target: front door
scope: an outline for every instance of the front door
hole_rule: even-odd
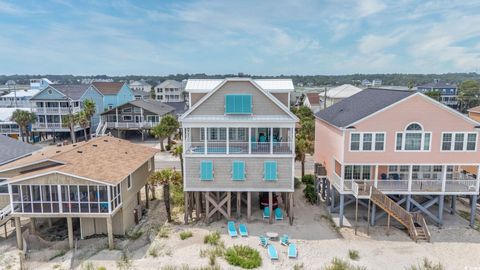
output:
[[[134,119],[136,123],[140,123],[141,121],[141,116],[140,115],[136,115],[135,114]]]

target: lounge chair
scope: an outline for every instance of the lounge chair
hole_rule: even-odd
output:
[[[291,243],[288,246],[288,257],[291,258],[297,258],[298,254],[297,248],[295,244]]]
[[[274,212],[275,216],[275,219],[278,220],[283,220],[283,214],[280,208],[278,207],[277,207]]]
[[[240,234],[242,237],[246,237],[248,236],[248,232],[247,228],[245,224],[239,224],[239,230]]]
[[[260,245],[264,247],[267,247],[268,245],[268,238],[264,236],[260,236]]]
[[[270,218],[270,211],[269,207],[264,207],[263,212],[263,217],[264,219],[269,218]]]
[[[268,245],[268,254],[271,260],[278,260],[278,253],[276,249],[273,245]]]
[[[231,237],[237,237],[237,231],[235,227],[235,223],[233,221],[229,221],[227,224],[228,228],[228,232]]]
[[[281,244],[287,246],[289,245],[289,236],[285,234],[280,238],[280,240]]]

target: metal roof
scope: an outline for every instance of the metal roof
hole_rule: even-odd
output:
[[[156,86],[156,88],[167,88],[165,87],[172,88],[181,88],[181,86],[182,86],[180,82],[173,80],[165,80]]]
[[[368,88],[348,98],[342,100],[325,109],[318,112],[314,115],[319,118],[337,127],[345,128],[354,123],[386,107],[417,93],[414,91],[409,91],[382,89]]]
[[[140,99],[138,100],[134,100],[127,103],[121,105],[116,108],[118,108],[122,107],[128,104],[138,107],[156,114],[160,116],[173,112],[175,108],[157,100],[147,99]],[[114,108],[102,113],[103,114],[101,115],[106,114],[113,112],[117,109],[115,108]]]
[[[5,122],[7,122],[12,123],[11,118],[14,111],[18,109],[21,110],[30,112],[31,110],[31,108],[6,108],[0,107],[0,123]]]
[[[37,89],[30,89],[26,90],[16,90],[16,93],[13,91],[8,94],[1,96],[1,98],[12,97],[12,98],[16,96],[17,98],[26,97],[31,97],[38,93],[41,90]]]
[[[335,87],[330,89],[326,91],[326,96],[330,98],[336,98],[338,99],[347,98],[361,91],[362,91],[362,89],[357,87],[350,84],[343,84],[343,85]]]
[[[30,154],[40,149],[40,147],[29,144],[0,134],[0,152],[2,153],[0,156],[0,166],[7,163],[13,161]]]
[[[294,90],[293,83],[291,79],[254,79],[253,81],[259,85],[263,89],[269,92],[290,92]],[[196,93],[201,92],[199,93],[209,92],[214,89],[224,81],[224,79],[188,79],[185,87],[185,91],[190,92]]]

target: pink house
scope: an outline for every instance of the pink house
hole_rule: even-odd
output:
[[[444,211],[454,213],[456,195],[470,195],[472,208],[471,225],[474,226],[475,204],[479,191],[479,183],[480,157],[478,144],[480,124],[450,108],[418,92],[410,91],[375,89],[366,89],[316,114],[316,123],[315,162],[326,168],[323,193],[327,196],[332,212],[338,211],[342,226],[344,206],[354,201],[358,190],[358,183],[367,183],[397,202],[409,212],[422,212],[441,227]],[[371,221],[372,225],[381,214],[376,214],[374,204]],[[445,196],[452,196],[449,205],[445,204]],[[435,211],[431,210],[432,206],[438,206]]]

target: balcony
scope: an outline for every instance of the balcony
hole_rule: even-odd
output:
[[[18,134],[20,131],[21,130],[17,127],[4,127],[0,126],[0,134]]]
[[[57,114],[66,115],[72,113],[72,114],[77,113],[81,111],[81,108],[79,107],[71,107],[73,108],[65,107],[33,107],[32,110],[34,112],[37,114]]]
[[[107,128],[112,129],[149,129],[155,126],[156,125],[158,125],[158,122],[106,122]]]
[[[277,142],[269,143],[261,142],[263,143],[251,142],[252,143],[244,142],[229,142],[227,147],[227,142],[207,142],[205,148],[205,142],[189,142],[186,146],[186,153],[189,154],[257,154],[292,154],[294,151],[292,144],[289,142]]]
[[[12,107],[25,108],[29,108],[31,105],[29,100],[17,100],[17,102],[9,100],[0,100],[0,107]]]
[[[63,123],[47,123],[37,122],[33,124],[32,123],[32,128],[35,129],[67,129],[67,127],[63,127],[62,124]]]

